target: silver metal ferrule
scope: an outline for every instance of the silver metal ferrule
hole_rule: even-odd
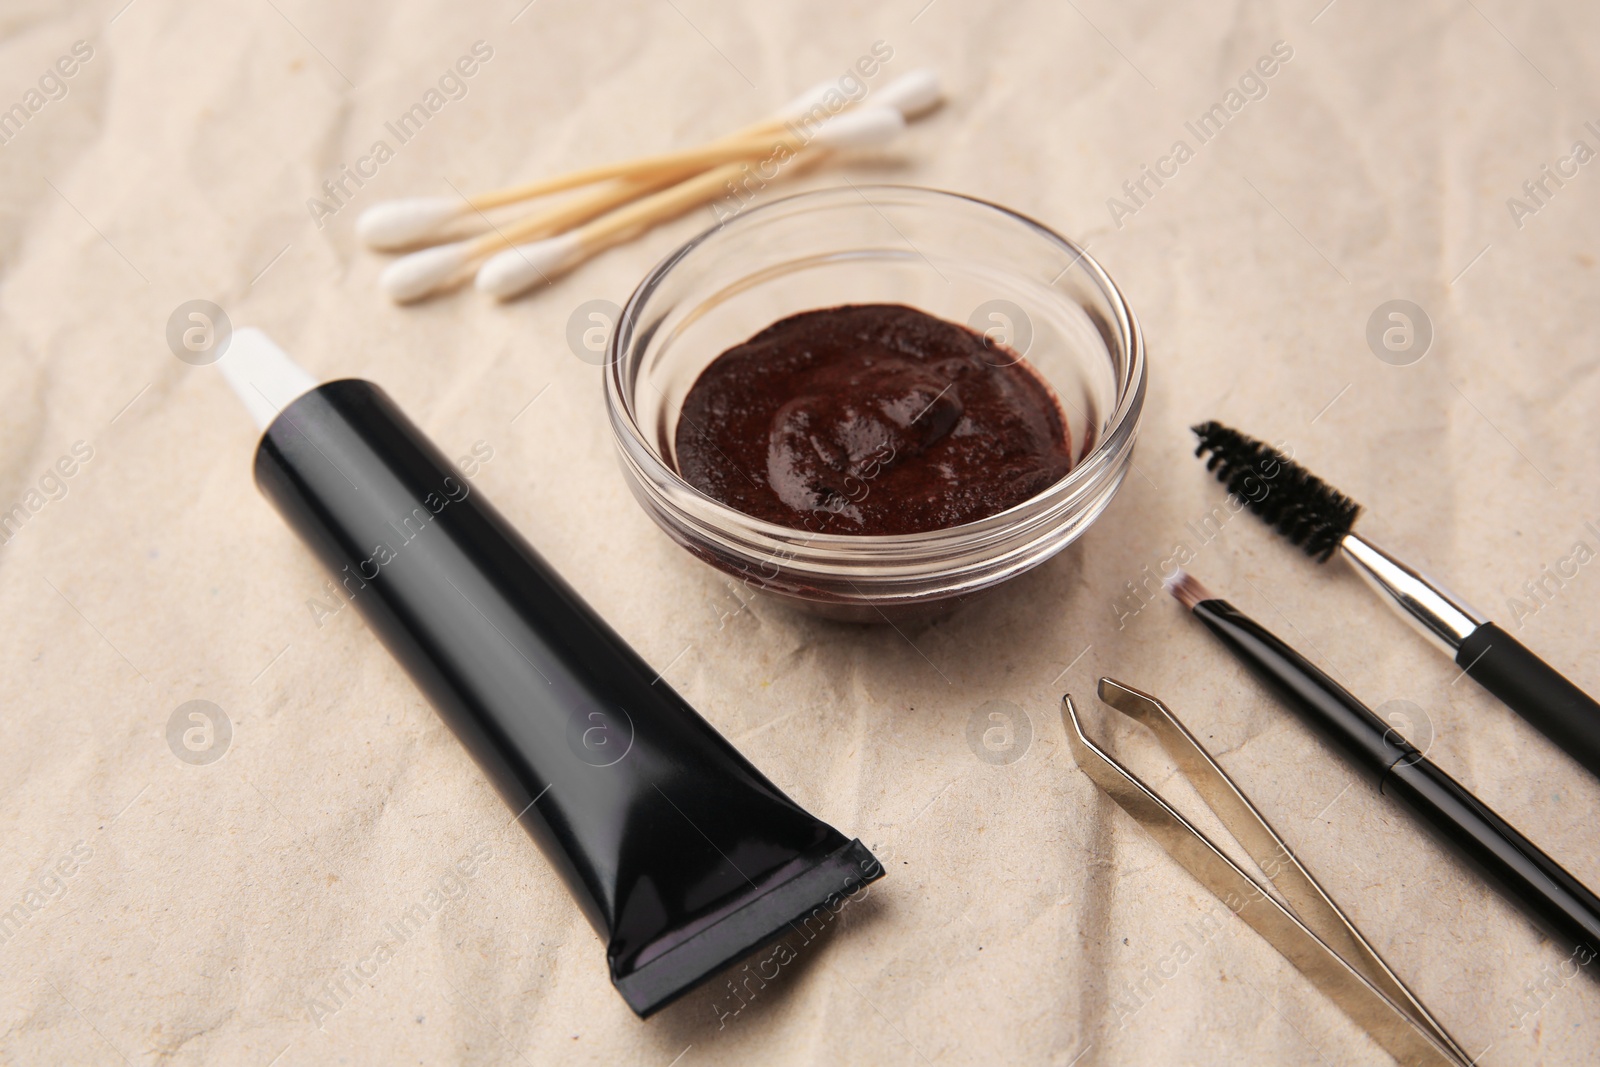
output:
[[[1453,659],[1466,638],[1487,620],[1437,583],[1352,532],[1344,536],[1340,544],[1344,556],[1362,577],[1426,638]]]

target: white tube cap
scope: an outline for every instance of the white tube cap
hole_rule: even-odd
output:
[[[260,328],[244,327],[233,330],[226,350],[217,364],[227,382],[245,406],[258,428],[265,429],[285,407],[318,384],[317,380],[288,356]]]

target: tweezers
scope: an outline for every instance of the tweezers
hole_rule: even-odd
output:
[[[1109,678],[1100,678],[1098,692],[1100,700],[1150,729],[1170,758],[1289,904],[1287,909],[1160,796],[1086,738],[1069,694],[1062,699],[1068,743],[1079,767],[1196,878],[1288,960],[1399,1063],[1421,1067],[1469,1067],[1474,1062],[1401,981],[1193,735],[1158,699]]]

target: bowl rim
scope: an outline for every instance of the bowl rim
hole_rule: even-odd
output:
[[[1026,214],[982,198],[932,187],[896,183],[848,184],[796,192],[745,210],[698,233],[661,259],[640,281],[619,314],[606,348],[604,391],[613,436],[625,459],[641,466],[648,477],[690,497],[722,530],[734,529],[784,548],[799,541],[809,546],[878,552],[935,547],[961,535],[986,535],[1010,528],[1025,510],[1038,509],[1044,501],[1066,501],[1095,488],[1100,471],[1126,452],[1137,432],[1146,391],[1145,343],[1141,326],[1118,286],[1087,249]],[[673,270],[708,241],[798,200],[829,201],[856,197],[875,207],[868,194],[877,191],[923,198],[930,201],[953,200],[994,212],[1005,222],[1015,223],[1072,254],[1072,260],[1048,285],[1051,290],[1065,273],[1081,265],[1102,293],[1113,313],[1117,335],[1127,353],[1127,374],[1117,376],[1117,403],[1105,424],[1108,429],[1062,479],[1009,508],[973,522],[906,534],[823,533],[758,519],[700,491],[666,463],[640,429],[624,378],[624,353],[633,340],[642,310]]]

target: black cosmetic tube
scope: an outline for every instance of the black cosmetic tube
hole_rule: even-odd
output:
[[[267,427],[253,461],[257,485],[316,556],[469,751],[564,880],[607,947],[612,982],[636,1014],[646,1016],[825,907],[833,909],[884,872],[867,848],[807,813],[756,770],[586,605],[376,385],[349,378],[324,384],[295,398]]]

